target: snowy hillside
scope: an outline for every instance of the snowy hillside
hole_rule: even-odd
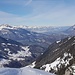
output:
[[[31,65],[34,65],[30,67],[32,67],[44,70],[48,72],[54,73],[58,75],[75,75],[75,36],[73,37],[69,37],[64,39],[60,41],[57,41],[48,47],[47,51],[44,52],[42,56],[41,56]]]
[[[0,71],[0,75],[55,75],[50,73],[49,73],[39,70],[26,67],[22,68],[18,69],[20,68],[1,68]]]

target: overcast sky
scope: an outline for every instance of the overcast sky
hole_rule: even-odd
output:
[[[20,25],[35,26],[69,26],[75,24],[75,0],[0,0],[0,24],[7,24],[16,25]]]

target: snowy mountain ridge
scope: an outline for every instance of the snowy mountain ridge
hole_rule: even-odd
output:
[[[49,27],[54,28],[56,27],[48,26],[32,26],[20,25],[16,26],[18,25],[11,26],[13,25],[5,24],[1,24],[0,27],[5,28],[48,28]]]
[[[11,26],[7,24],[3,24],[1,25],[0,26],[0,30],[5,29],[3,28],[10,29],[14,29],[15,27],[16,26]]]
[[[7,24],[1,24],[0,26],[0,30],[3,28],[11,29],[15,29],[16,27],[16,29],[21,28],[33,31],[39,30],[37,31],[41,30],[41,29],[46,31],[48,29],[53,30],[51,29],[56,30],[58,29],[59,30],[64,28],[65,30],[66,28],[66,27],[70,27],[68,26],[63,26],[65,27],[58,26],[59,27],[51,26],[32,26],[20,25],[12,25],[14,26]],[[73,27],[74,27],[74,26],[73,25]]]
[[[60,41],[59,42],[57,41],[50,45],[47,50],[42,54],[44,55],[42,55],[33,63],[31,64],[33,65],[29,67],[32,67],[44,70],[48,72],[51,72],[56,74],[57,75],[72,75],[70,74],[75,75],[75,36],[72,37],[68,37],[64,39],[63,39]]]

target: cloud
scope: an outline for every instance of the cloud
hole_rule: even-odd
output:
[[[9,13],[2,11],[0,11],[0,18],[7,18],[12,17],[16,17],[18,16],[10,13]]]
[[[1,3],[6,4],[17,5],[21,6],[25,6],[29,5],[32,1],[33,0],[4,0],[0,2]]]
[[[13,23],[17,22],[21,20],[19,17],[19,16],[9,13],[1,11],[0,12],[0,22],[1,24],[6,23]]]
[[[27,6],[28,5],[33,1],[31,0],[29,0],[25,5]]]
[[[9,13],[1,11],[0,12],[0,23],[17,24],[16,25],[22,24],[25,25],[23,24],[28,25],[33,25],[31,24],[36,25],[34,24],[39,25],[42,24],[40,25],[46,24],[44,25],[51,24],[53,25],[62,24],[62,25],[67,24],[68,25],[74,23],[75,15],[74,17],[75,12],[74,7],[68,7],[70,6],[66,7],[65,6],[64,4],[56,4],[50,5],[50,3],[46,2],[44,1],[46,0],[42,1],[38,0],[37,1],[27,0],[21,0],[23,1],[19,0],[19,2],[17,2],[18,0],[14,1],[13,3],[10,1],[11,2],[8,1],[10,5],[12,3],[13,4],[17,4],[18,5],[25,6],[23,5],[28,6],[28,4],[30,9],[31,7],[32,12],[31,12],[27,15],[21,15],[23,16],[19,15],[16,15]],[[28,10],[30,10],[29,8]]]

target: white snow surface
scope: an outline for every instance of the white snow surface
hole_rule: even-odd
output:
[[[56,75],[54,74],[53,74],[39,70],[30,68],[28,67],[24,67],[22,68],[0,68],[0,75]]]
[[[36,61],[33,62],[33,63],[27,66],[27,67],[34,68],[35,66]]]
[[[7,64],[12,60],[3,59],[0,59],[0,67],[5,67],[2,65]]]
[[[53,62],[52,63],[43,65],[40,69],[45,68],[45,71],[49,72],[52,68],[54,71],[58,71],[58,68],[60,68],[63,63],[65,66],[65,68],[68,64],[69,66],[69,61],[74,58],[73,57],[70,53],[65,52],[63,58],[58,57],[60,58],[58,58]],[[69,56],[69,59],[68,57],[66,61],[65,58],[68,56]],[[57,66],[58,66],[59,67],[57,67]]]
[[[13,27],[7,24],[4,24],[0,25],[0,30],[5,29],[14,29],[16,27]]]
[[[75,64],[74,64],[68,68],[65,72],[65,75],[75,75]]]
[[[59,41],[61,40],[57,41],[55,42],[57,43],[61,42]]]
[[[27,57],[31,56],[31,52],[29,50],[29,46],[24,47],[22,46],[20,47],[24,50],[18,51],[17,52],[19,53],[14,54],[16,53],[11,54],[9,50],[8,55],[10,56],[9,59],[18,60],[19,61],[20,60],[24,60],[26,59],[22,57],[24,57],[29,56]]]

